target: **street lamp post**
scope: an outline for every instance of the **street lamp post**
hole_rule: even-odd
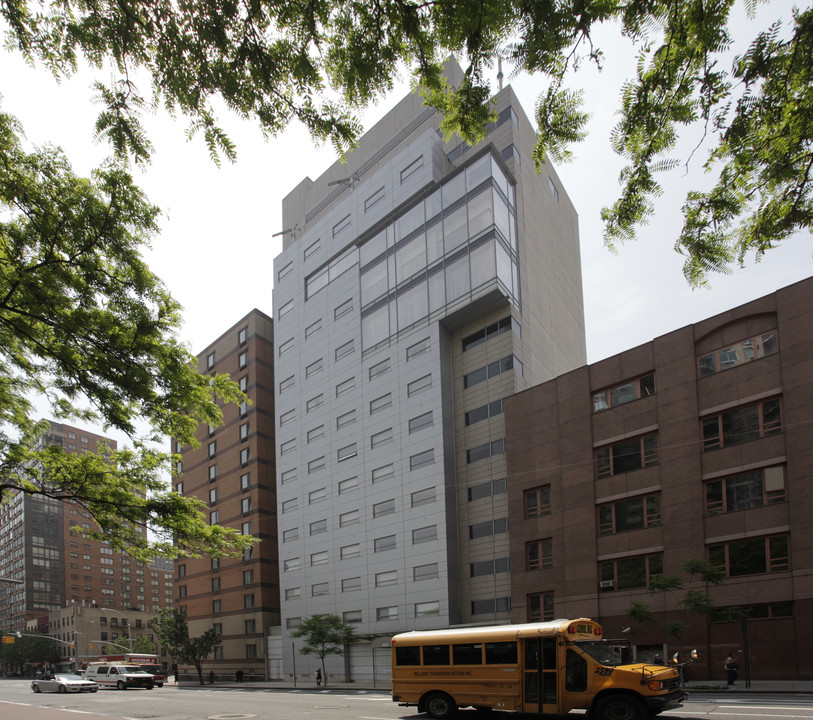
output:
[[[129,652],[132,653],[132,638],[130,624],[126,616],[120,611],[110,608],[100,608],[101,612],[112,612],[117,614],[121,616],[126,626],[129,646]]]

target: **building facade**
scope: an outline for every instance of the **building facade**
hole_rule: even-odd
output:
[[[231,527],[258,538],[259,542],[241,558],[181,558],[175,564],[176,606],[187,614],[190,636],[198,636],[213,627],[220,633],[222,644],[207,662],[207,671],[214,670],[217,675],[232,676],[240,668],[250,677],[266,678],[268,628],[279,626],[279,580],[278,575],[274,440],[273,356],[273,324],[270,317],[254,309],[198,355],[200,373],[229,375],[250,400],[238,406],[223,406],[223,423],[219,426],[202,426],[198,431],[199,447],[176,446],[174,450],[182,455],[182,468],[175,488],[179,493],[199,499],[206,505],[210,523]]]
[[[813,279],[809,279],[602,361],[578,369],[516,395],[506,403],[508,486],[511,522],[512,620],[516,622],[556,617],[593,617],[604,624],[606,638],[624,638],[637,659],[650,659],[654,653],[698,648],[702,662],[690,669],[690,677],[723,680],[723,661],[730,651],[755,679],[811,679],[813,667],[804,639],[813,636],[813,460],[810,440],[813,400]],[[685,614],[679,604],[687,589],[708,595],[716,609],[709,616]],[[686,562],[701,559],[725,573],[721,585],[708,584],[684,572]],[[662,575],[681,578],[683,590],[648,593],[650,579]],[[654,624],[633,621],[625,612],[636,603],[646,603],[654,614]],[[684,623],[684,634],[667,634],[668,623]]]
[[[585,349],[577,216],[552,167],[537,173],[530,156],[536,135],[509,87],[495,97],[496,118],[486,139],[476,148],[440,137],[436,112],[423,106],[419,95],[409,95],[364,135],[356,149],[315,181],[305,178],[283,201],[283,250],[274,262],[275,392],[283,673],[313,673],[289,636],[304,616],[333,612],[355,627],[362,641],[327,670],[351,680],[385,680],[389,666],[388,637],[403,630],[509,620],[511,605],[503,400],[516,392],[584,363]],[[460,81],[460,68],[451,67],[451,82]]]

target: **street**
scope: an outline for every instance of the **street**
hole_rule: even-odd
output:
[[[244,720],[255,718],[260,720],[298,717],[325,720],[410,720],[424,717],[411,708],[403,708],[393,703],[388,692],[339,689],[253,689],[249,684],[244,688],[199,686],[165,687],[160,689],[119,691],[104,689],[92,694],[33,694],[28,680],[1,680],[0,685],[0,717],[4,720],[76,720],[76,713],[83,713],[86,720]],[[741,694],[718,697],[697,693],[681,709],[665,713],[660,717],[687,720],[733,720],[741,717],[750,720],[813,720],[813,696],[806,694]],[[531,717],[499,712],[488,713],[489,720],[525,720]],[[472,710],[462,710],[460,720],[474,720],[485,716]]]

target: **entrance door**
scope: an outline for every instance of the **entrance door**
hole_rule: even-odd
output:
[[[549,638],[528,638],[524,640],[523,705],[523,711],[530,713],[558,713],[557,680],[556,645],[556,637]]]

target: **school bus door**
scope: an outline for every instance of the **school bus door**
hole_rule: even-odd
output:
[[[530,713],[558,713],[556,645],[557,637],[546,637],[544,638],[526,638],[522,641],[524,646],[521,650],[524,661],[523,668],[523,711]]]

